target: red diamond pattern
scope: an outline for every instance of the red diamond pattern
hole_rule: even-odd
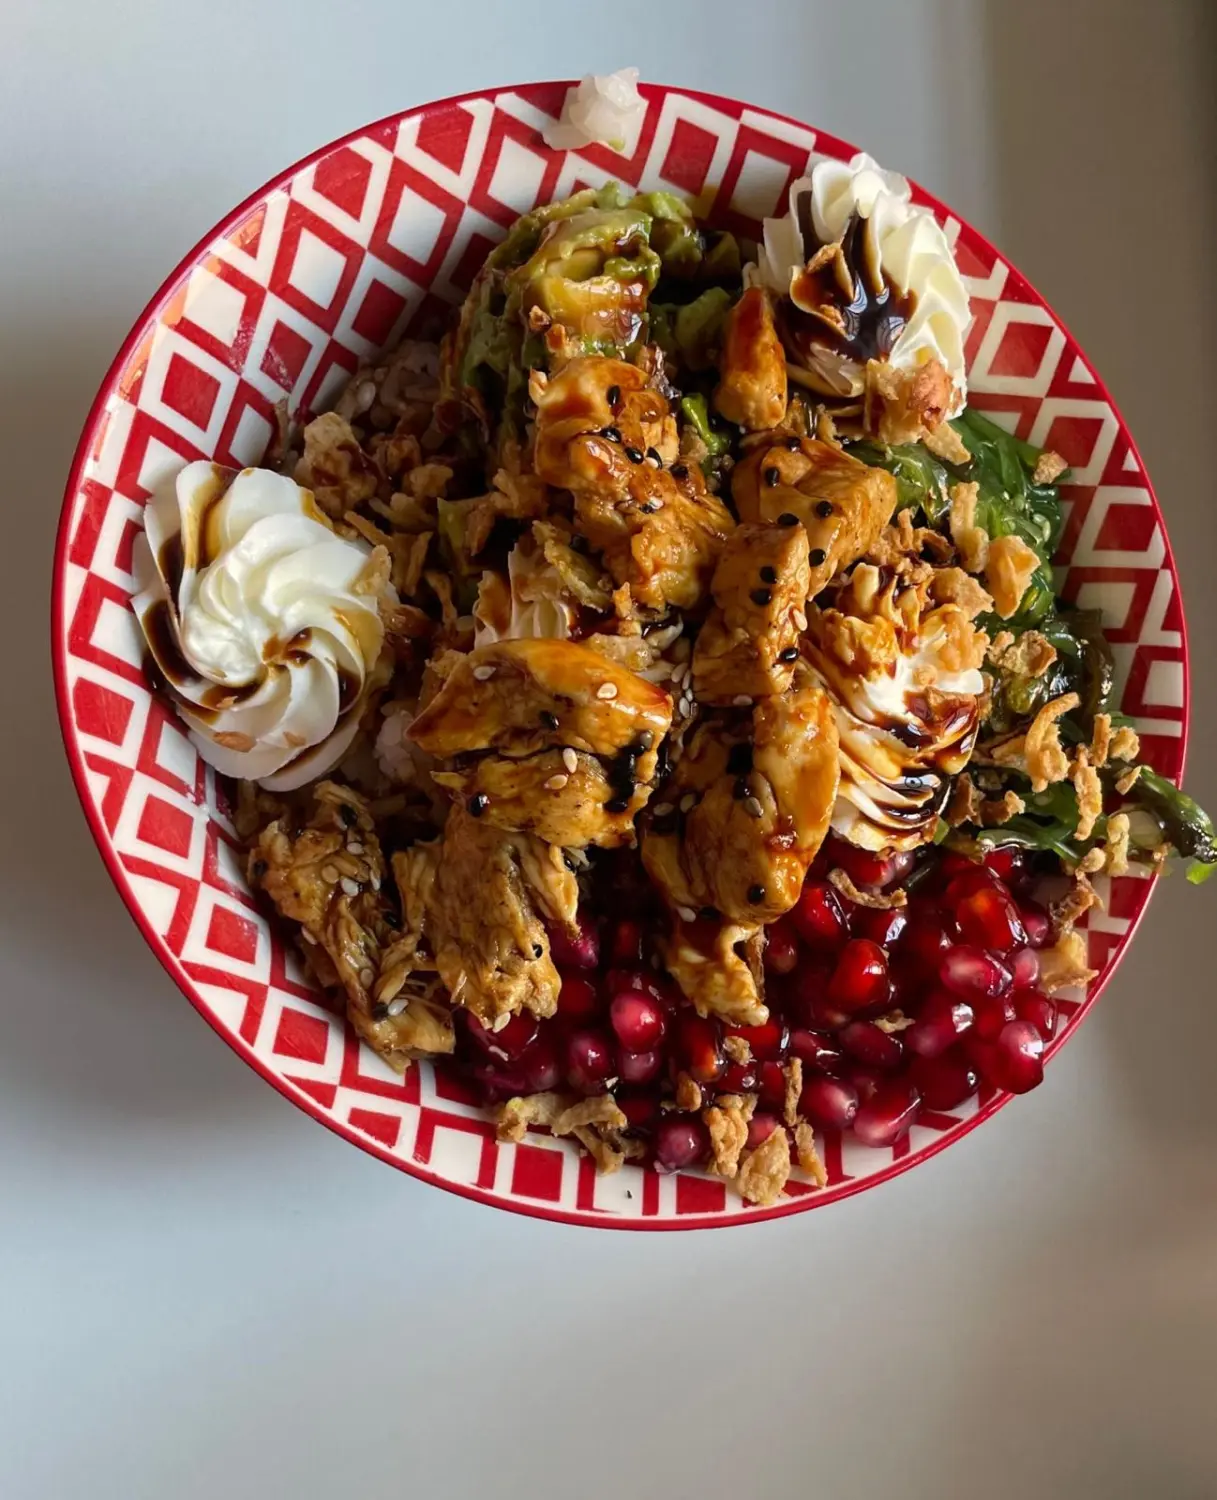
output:
[[[131,549],[140,505],[185,460],[258,463],[275,431],[275,400],[284,392],[303,416],[323,405],[365,352],[395,335],[406,318],[421,331],[464,292],[487,251],[519,210],[613,175],[646,188],[673,187],[711,201],[717,223],[756,234],[756,216],[775,204],[812,149],[848,159],[848,144],[732,101],[644,86],[647,115],[627,157],[598,146],[573,154],[548,150],[538,129],[561,109],[565,86],[546,83],[426,107],[351,137],[272,189],[175,274],[98,403],[69,485],[57,573],[56,659],[61,719],[78,787],[113,876],[179,984],[237,1048],[290,1096],[358,1143],[422,1178],[490,1202],[582,1223],[636,1227],[715,1224],[796,1211],[878,1181],[963,1133],[1002,1102],[998,1097],[922,1121],[898,1153],[870,1152],[831,1136],[820,1143],[829,1187],[792,1182],[790,1201],[773,1210],[746,1209],[721,1183],[691,1173],[662,1178],[632,1166],[601,1179],[571,1143],[534,1136],[520,1146],[498,1142],[467,1088],[423,1065],[399,1077],[361,1046],[246,890],[225,789],[199,761],[168,710],[152,697],[129,604]],[[1186,716],[1185,642],[1178,592],[1153,494],[1101,384],[1026,282],[979,236],[918,188],[915,195],[942,218],[972,292],[974,324],[968,340],[972,400],[1015,431],[1062,453],[1075,469],[1061,554],[1065,596],[1103,608],[1123,673],[1122,698],[1159,770],[1178,775]],[[1146,881],[1111,881],[1108,910],[1091,925],[1091,960],[1109,974],[1149,894]],[[1061,1006],[1067,1032],[1087,1001],[1080,995]]]

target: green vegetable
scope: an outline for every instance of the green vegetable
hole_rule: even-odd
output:
[[[1217,833],[1209,816],[1193,799],[1176,786],[1144,766],[1131,794],[1135,803],[1153,816],[1176,853],[1196,862],[1188,871],[1188,879],[1198,884],[1211,876],[1217,864]]]
[[[885,446],[867,441],[850,444],[851,454],[870,466],[883,468],[894,476],[897,486],[897,508],[920,509],[931,526],[941,526],[949,511],[949,486],[952,481],[945,466],[920,444]]]
[[[700,393],[683,397],[680,402],[680,410],[684,419],[694,430],[696,434],[705,445],[710,459],[719,458],[729,450],[731,442],[730,434],[713,427],[705,396]]]
[[[692,370],[700,371],[712,368],[721,339],[722,326],[733,299],[730,293],[723,288],[713,287],[704,292],[692,302],[675,309],[672,330],[677,353]]]
[[[1015,534],[1028,544],[1041,559],[1050,593],[1050,564],[1059,540],[1063,517],[1055,485],[1036,485],[1031,478],[1040,454],[1038,450],[1011,435],[978,411],[969,408],[951,424],[972,456],[972,463],[958,471],[963,478],[979,485],[976,520],[993,538]]]

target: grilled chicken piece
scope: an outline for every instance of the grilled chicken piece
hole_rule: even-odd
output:
[[[784,418],[787,402],[787,381],[785,353],[775,325],[772,305],[763,287],[747,288],[725,319],[720,360],[720,382],[714,394],[714,405],[726,419],[751,431],[774,428]]]
[[[801,631],[807,624],[805,609],[810,580],[808,539],[802,526],[739,525],[724,546],[711,586],[716,605],[698,636],[693,657],[694,690],[701,703],[730,706],[737,697],[759,698],[786,692],[791,684]]]
[[[425,992],[434,986],[434,965],[418,957],[422,902],[401,890],[405,920],[399,932],[383,890],[386,868],[371,815],[359,794],[329,781],[316,786],[306,825],[294,828],[277,819],[263,830],[249,860],[251,882],[265,891],[282,915],[301,924],[308,942],[305,950],[323,982],[340,984],[347,997],[347,1015],[357,1032],[395,1068],[404,1069],[412,1057],[453,1051],[454,1035],[449,1011]],[[406,1008],[392,1018],[384,1012],[384,997],[394,998],[420,970],[429,976],[414,983]],[[425,873],[420,869],[408,881],[412,888]]]
[[[473,817],[460,803],[452,805],[437,852],[435,876],[428,904],[427,935],[434,948],[436,966],[454,1004],[464,1005],[487,1025],[498,1017],[527,1009],[541,1018],[553,1015],[561,981],[550,955],[548,934],[524,878],[518,838]]]
[[[791,436],[772,444],[760,444],[732,470],[732,493],[741,521],[774,522],[793,515],[805,528],[810,546],[811,576],[808,597],[814,597],[840,569],[848,566],[869,551],[894,512],[898,492],[894,478],[884,470],[869,467],[833,445],[818,440]]]
[[[701,1015],[716,1015],[734,1025],[761,1025],[769,1018],[752,967],[737,950],[737,945],[750,946],[758,929],[739,925],[720,925],[708,931],[704,923],[690,924],[675,922],[670,934],[661,944],[665,964],[685,995]]]
[[[649,875],[672,907],[695,911],[712,906],[730,922],[753,926],[776,919],[795,905],[807,871],[828,829],[839,782],[838,735],[830,698],[808,680],[781,697],[765,699],[753,709],[751,731],[707,722],[695,730],[663,795],[674,810],[667,818],[654,817],[642,840],[642,859]],[[690,795],[696,800],[685,812],[680,811]]]
[[[672,703],[666,692],[588,647],[567,641],[538,638],[501,641],[442,664],[445,675],[437,690],[410,726],[409,737],[428,753],[443,759],[473,751],[492,750],[512,758],[564,746],[611,759],[633,744],[642,752],[657,747],[671,725]]]
[[[628,584],[634,601],[650,610],[696,608],[707,591],[719,550],[735,522],[724,504],[707,490],[699,467],[672,463],[678,454],[676,426],[664,396],[645,385],[646,375],[636,367],[611,359],[589,356],[574,359],[537,394],[535,470],[548,483],[572,491],[577,527],[602,555],[617,585]]]
[[[530,833],[550,844],[571,848],[620,846],[634,843],[633,820],[650,798],[657,760],[655,749],[640,755],[625,752],[607,768],[597,757],[572,751],[549,750],[521,760],[488,755],[466,769],[435,773],[434,779],[466,800],[478,797],[483,821],[506,830]],[[571,771],[563,756],[574,759],[575,769]]]

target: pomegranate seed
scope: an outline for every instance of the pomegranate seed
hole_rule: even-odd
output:
[[[974,1027],[963,1039],[962,1046],[965,1056],[984,1081],[991,1082],[995,1045],[994,1041],[981,1037]]]
[[[781,1060],[787,1051],[789,1035],[786,1025],[775,1019],[771,1019],[764,1024],[755,1026],[731,1026],[726,1028],[726,1034],[739,1037],[746,1041],[754,1058],[763,1061]]]
[[[1012,998],[1008,996],[995,996],[993,997],[978,997],[972,1002],[973,1016],[973,1029],[977,1037],[986,1042],[994,1041],[1006,1024],[1015,1017],[1016,1013]]]
[[[822,1129],[846,1130],[853,1121],[859,1107],[859,1094],[853,1083],[841,1078],[820,1075],[810,1078],[804,1085],[800,1099],[800,1112],[807,1121]]]
[[[831,1003],[826,995],[815,998],[808,1007],[806,1019],[811,1028],[831,1032],[837,1032],[853,1018],[851,1013]],[[877,1013],[886,1007],[871,1007]]]
[[[1007,957],[1012,974],[1013,986],[1016,990],[1032,990],[1038,982],[1040,970],[1040,962],[1036,950],[1028,945],[1017,949]]]
[[[793,928],[787,924],[784,918],[768,927],[764,961],[766,970],[768,974],[788,975],[796,968],[799,957],[798,941]]]
[[[754,1114],[748,1124],[747,1149],[752,1150],[769,1138],[778,1126],[778,1120],[774,1115],[766,1113]]]
[[[857,1065],[850,1064],[845,1071],[845,1075],[856,1091],[861,1102],[865,1103],[871,1099],[885,1080],[883,1075],[873,1070]]]
[[[799,934],[808,945],[816,949],[834,949],[844,942],[848,934],[846,921],[841,902],[834,888],[826,882],[808,881],[804,886],[791,917]]]
[[[984,857],[983,862],[984,867],[995,875],[1005,884],[1015,883],[1022,875],[1024,860],[1024,853],[1017,845],[1006,845],[989,851]]]
[[[492,1059],[486,1058],[474,1063],[470,1070],[470,1076],[486,1103],[495,1103],[529,1092],[527,1081],[521,1068],[496,1067]]]
[[[951,893],[956,886],[954,882],[943,898],[952,912],[960,936],[965,943],[1003,953],[1023,944],[1026,936],[1014,902],[1005,889],[991,884],[973,889],[951,901]]]
[[[867,939],[881,946],[889,946],[898,940],[908,924],[907,912],[901,908],[881,909],[862,907],[856,907],[850,915],[850,931],[852,936]]]
[[[939,880],[945,884],[959,876],[973,874],[983,869],[982,865],[957,851],[947,850],[938,859],[936,872]]]
[[[1016,1019],[1007,1023],[993,1045],[994,1049],[988,1080],[997,1087],[1013,1093],[1024,1093],[1034,1088],[1042,1081],[1044,1041],[1036,1027],[1028,1020]]]
[[[887,1033],[870,1021],[852,1021],[840,1031],[840,1042],[847,1052],[865,1066],[885,1071],[893,1071],[898,1068],[903,1058],[904,1048],[898,1037]]]
[[[573,935],[564,929],[555,926],[548,929],[552,956],[559,968],[570,968],[588,970],[598,967],[600,942],[598,929],[587,917],[579,916],[577,933]]]
[[[616,923],[611,932],[608,957],[609,963],[616,966],[627,966],[640,964],[642,960],[643,934],[642,923],[632,919],[624,919]]]
[[[601,1009],[600,995],[594,983],[579,975],[562,975],[561,987],[558,998],[558,1013],[561,1019],[572,1024],[580,1024],[594,1018]]]
[[[814,1067],[823,1072],[833,1072],[841,1059],[841,1050],[828,1035],[813,1030],[800,1029],[790,1032],[789,1052],[800,1058],[804,1065]]]
[[[896,947],[896,956],[902,971],[914,979],[929,981],[937,975],[941,953],[948,945],[948,938],[938,915],[919,915],[910,920],[900,937]]]
[[[663,1054],[657,1050],[630,1051],[622,1049],[618,1061],[619,1076],[623,1083],[637,1085],[649,1083],[659,1076],[663,1062]]]
[[[662,1009],[644,994],[632,991],[615,993],[610,1004],[610,1022],[623,1048],[635,1052],[647,1052],[657,1046],[664,1036],[666,1025]]]
[[[1052,923],[1048,913],[1044,908],[1033,902],[1024,902],[1020,908],[1020,917],[1027,936],[1028,945],[1036,949],[1046,946],[1052,939]]]
[[[781,1066],[775,1062],[766,1062],[761,1064],[758,1073],[757,1088],[760,1102],[771,1108],[780,1109],[784,1106],[786,1089],[786,1077]]]
[[[961,1050],[953,1049],[937,1056],[920,1056],[914,1059],[910,1072],[910,1078],[921,1095],[923,1107],[932,1110],[949,1111],[959,1106],[976,1091],[979,1079],[977,1070]]]
[[[758,1078],[758,1066],[754,1061],[746,1064],[729,1061],[717,1083],[717,1092],[734,1094],[752,1092],[757,1088]]]
[[[615,1096],[618,1105],[627,1119],[628,1127],[632,1130],[646,1129],[651,1126],[660,1114],[659,1101],[656,1095],[650,1092],[634,1094],[619,1094]]]
[[[525,1011],[515,1015],[500,1029],[496,1030],[487,1027],[469,1011],[463,1011],[470,1039],[493,1057],[509,1061],[516,1061],[536,1039],[538,1031],[538,1023],[535,1017]]]
[[[524,1078],[525,1092],[529,1093],[550,1091],[557,1087],[562,1076],[562,1067],[557,1048],[552,1034],[542,1033],[520,1057],[519,1066]]]
[[[887,1003],[890,989],[885,951],[867,938],[850,939],[840,954],[829,985],[827,997],[830,1005],[849,1014],[854,1014]]]
[[[875,1147],[892,1146],[907,1134],[920,1110],[920,1096],[914,1087],[902,1080],[893,1080],[882,1085],[869,1100],[861,1103],[853,1123],[854,1137],[863,1144]]]
[[[725,1060],[720,1048],[718,1025],[713,1020],[686,1013],[679,1018],[676,1044],[679,1064],[697,1083],[711,1083],[719,1078],[725,1065]]]
[[[959,945],[945,949],[940,958],[938,974],[942,985],[967,1000],[1004,994],[1011,987],[1012,977],[1010,971],[997,957],[972,945]]]
[[[947,992],[937,990],[932,992],[919,1012],[915,1024],[902,1035],[905,1043],[911,1051],[926,1059],[936,1057],[954,1045],[973,1022],[973,1009],[968,1003]]]
[[[1032,1023],[1045,1041],[1049,1040],[1055,1035],[1059,1018],[1057,1002],[1036,991],[1032,990],[1014,995],[1013,1005],[1016,1017]]]
[[[771,1009],[780,1012],[792,1025],[815,1025],[812,1016],[816,1002],[825,995],[832,970],[831,960],[821,956],[809,956],[804,953],[797,970],[789,976],[780,976],[766,987],[766,1001]]]
[[[912,868],[916,858],[912,852],[893,852],[879,854],[834,837],[829,843],[828,852],[829,869],[835,867],[843,870],[857,887],[882,888],[904,878]]]
[[[567,1038],[567,1077],[571,1087],[581,1094],[599,1093],[614,1070],[613,1048],[609,1038],[595,1031],[575,1031]]]
[[[677,1171],[695,1164],[708,1154],[709,1146],[708,1133],[701,1121],[688,1116],[668,1115],[659,1121],[656,1127],[654,1148],[657,1168],[662,1171]]]

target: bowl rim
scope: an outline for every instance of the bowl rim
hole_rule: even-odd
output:
[[[1015,1096],[1000,1091],[951,1130],[871,1174],[837,1185],[830,1197],[812,1191],[767,1207],[745,1207],[733,1214],[622,1217],[585,1210],[569,1211],[453,1180],[416,1161],[404,1159],[334,1115],[268,1067],[239,1033],[224,1029],[217,1014],[205,1004],[165,941],[153,928],[126,875],[90,792],[75,723],[68,680],[64,601],[74,503],[107,406],[130,356],[214,242],[229,235],[263,200],[288,187],[300,173],[344,147],[415,117],[524,90],[574,88],[578,79],[552,79],[475,89],[414,105],[358,127],[310,151],[251,192],[189,248],[144,305],[107,368],[85,418],[68,473],[54,545],[51,594],[52,674],[60,732],[76,795],[100,857],[126,909],[158,961],[194,1009],[232,1050],[290,1103],[340,1137],[410,1177],[488,1207],[581,1228],[657,1232],[737,1227],[799,1214],[847,1199],[899,1176],[956,1144],[1003,1108]],[[1183,686],[1178,779],[1182,785],[1190,733],[1191,675],[1189,642],[1181,581],[1164,513],[1134,437],[1102,376],[1055,308],[982,232],[914,180],[909,179],[917,200],[966,227],[971,237],[1018,276],[1081,358],[1094,383],[1097,398],[1109,406],[1142,476],[1163,538],[1164,564],[1171,574],[1178,605]],[[678,94],[734,116],[746,110],[810,132],[852,156],[862,148],[795,117],[725,95],[672,84],[641,81],[638,89],[648,101]],[[1152,879],[1109,964],[1089,990],[1067,1028],[1045,1049],[1047,1061],[1075,1034],[1118,969],[1143,920],[1158,881]]]

